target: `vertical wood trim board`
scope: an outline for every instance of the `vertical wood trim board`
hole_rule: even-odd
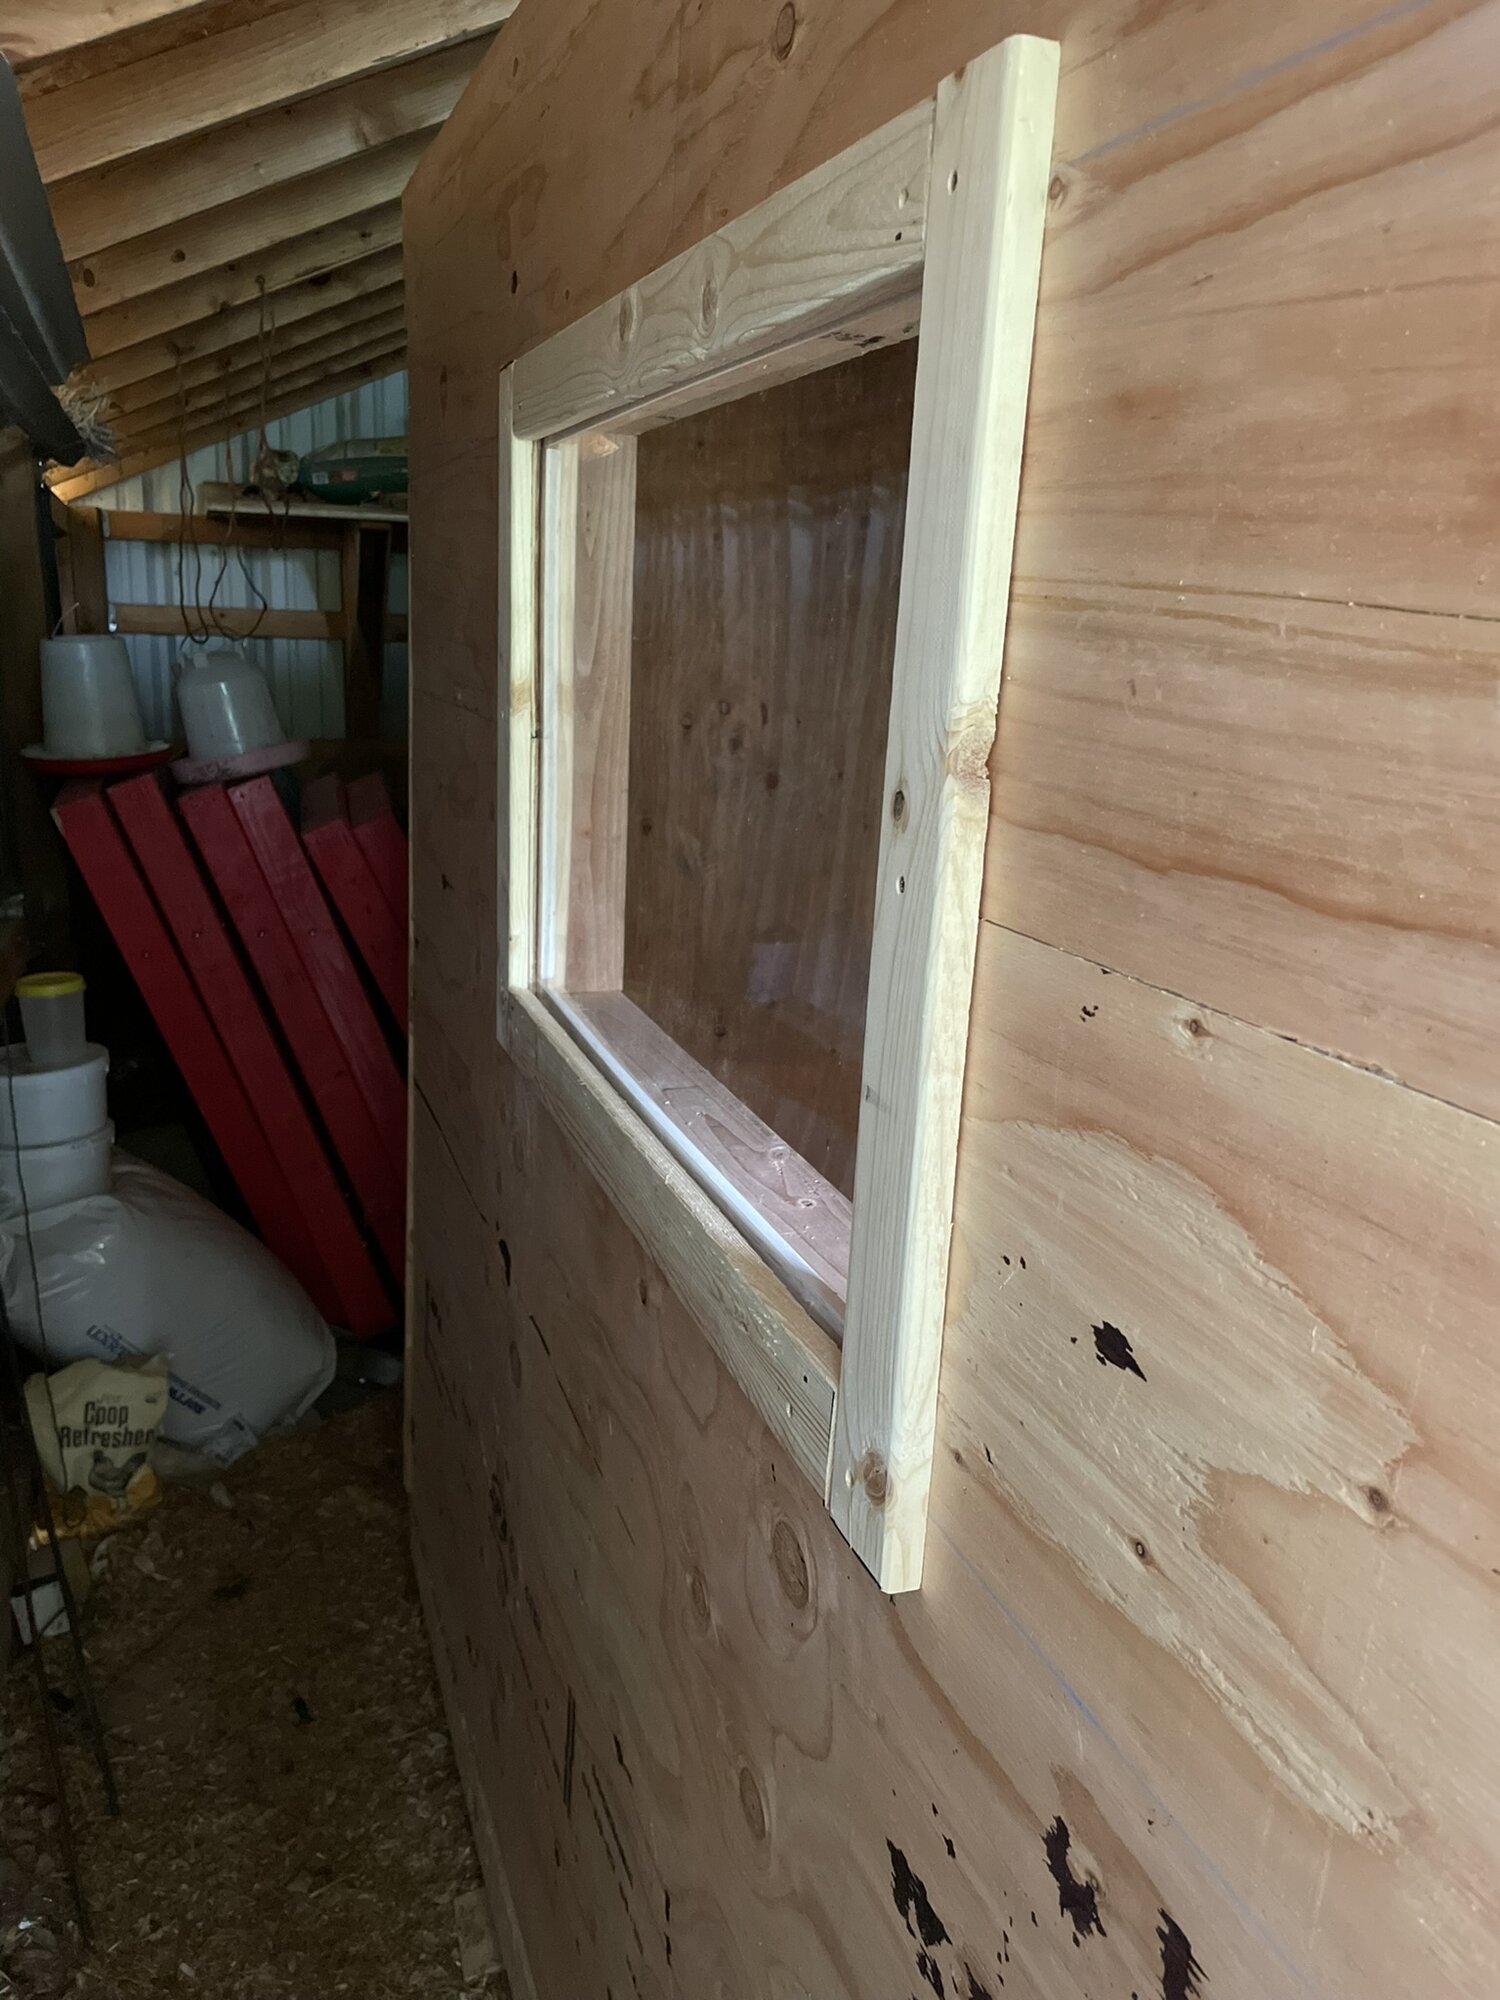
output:
[[[995,732],[1058,72],[1056,44],[1017,36],[938,87],[910,474],[868,1003],[844,1352],[833,1449],[829,1507],[851,1544],[886,1590],[913,1589],[920,1583],[935,1424],[957,1149],[989,795],[988,759]]]

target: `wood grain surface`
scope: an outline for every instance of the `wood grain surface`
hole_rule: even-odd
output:
[[[915,348],[909,342],[659,429],[639,439],[625,920],[625,992],[846,1196],[852,1185],[911,416]]]
[[[1490,2000],[1500,1982],[1496,1422],[1494,1341],[1496,797],[1493,332],[1500,246],[1490,220],[1500,149],[1496,0],[1270,0],[1260,7],[1124,0],[746,0],[562,1],[517,13],[407,197],[413,404],[416,1205],[412,1438],[418,1556],[500,1908],[515,1912],[534,1993],[776,2000],[1129,2000]],[[989,838],[926,1571],[917,1597],[882,1601],[584,1161],[495,1042],[496,373],[511,359],[896,113],[986,46],[1019,29],[1061,39],[1063,72]]]

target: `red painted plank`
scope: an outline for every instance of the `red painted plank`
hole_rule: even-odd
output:
[[[266,878],[224,787],[210,784],[183,795],[179,807],[272,1006],[310,1094],[389,1267],[394,1274],[404,1270],[404,1173],[392,1162],[355,1075],[334,1032],[322,995],[297,949],[281,899]]]
[[[270,778],[263,777],[230,787],[227,796],[255,854],[261,870],[286,919],[294,943],[373,1118],[388,1162],[404,1181],[406,1117],[405,1086],[379,1022],[326,903],[302,844]]]
[[[188,1090],[266,1242],[315,1298],[327,1295],[330,1281],[315,1243],[294,1201],[261,1125],[96,783],[65,785],[52,810],[59,829],[158,1026]]]
[[[147,774],[109,787],[108,799],[176,940],[182,958],[229,1056],[332,1280],[334,1297],[316,1300],[325,1316],[364,1336],[391,1326],[393,1307],[289,1067],[157,775]]]
[[[403,1035],[407,1027],[406,938],[348,821],[343,784],[332,772],[304,788],[302,803],[302,841],[330,898]]]
[[[404,938],[408,930],[408,841],[395,816],[384,777],[376,772],[350,782],[347,799],[348,815],[352,829],[394,913]]]

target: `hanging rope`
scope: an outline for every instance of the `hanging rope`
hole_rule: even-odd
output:
[[[176,549],[176,585],[178,608],[185,640],[189,644],[204,644],[209,636],[201,601],[202,566],[201,549],[190,528],[195,504],[187,453],[187,414],[182,352],[178,350],[175,355],[176,411],[179,450],[178,465],[178,502],[179,526]],[[192,549],[194,568],[193,605],[198,618],[196,624],[189,620],[186,583],[186,556],[189,545]]]

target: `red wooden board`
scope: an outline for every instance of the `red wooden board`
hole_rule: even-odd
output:
[[[320,997],[330,1025],[369,1108],[387,1158],[405,1183],[406,1088],[378,1019],[334,921],[300,839],[269,777],[230,787],[227,796],[255,854],[262,873],[284,915],[296,949]]]
[[[344,788],[336,774],[330,773],[304,788],[302,803],[302,840],[329,897],[403,1034],[407,1026],[406,938],[348,821]]]
[[[408,927],[408,842],[396,818],[384,778],[377,772],[352,781],[348,787],[347,806],[350,824],[405,938]]]
[[[285,1262],[316,1301],[331,1300],[332,1280],[313,1238],[288,1189],[281,1167],[97,784],[76,781],[64,787],[52,809],[60,831],[145,1000],[192,1097],[269,1248]]]
[[[393,1306],[328,1159],[322,1141],[173,810],[154,775],[112,785],[107,796],[172,931],[182,957],[285,1176],[291,1194],[332,1277],[336,1298],[318,1304],[323,1314],[363,1336],[392,1326]]]
[[[331,1023],[322,993],[297,950],[281,900],[267,881],[224,787],[208,786],[183,795],[178,806],[249,957],[371,1229],[393,1274],[404,1269],[404,1171],[392,1159]]]

